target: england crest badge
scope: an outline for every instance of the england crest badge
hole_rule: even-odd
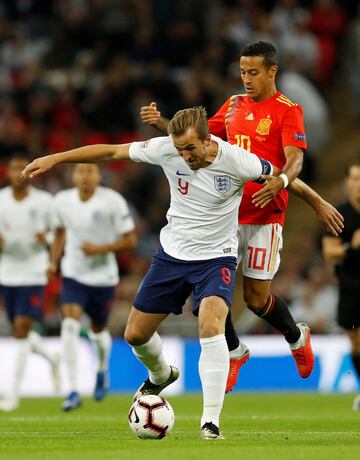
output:
[[[223,193],[227,193],[225,192],[229,191],[231,184],[231,178],[228,176],[215,176],[214,178],[214,182],[215,188],[218,192]]]

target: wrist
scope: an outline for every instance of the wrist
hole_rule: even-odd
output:
[[[289,180],[288,176],[284,173],[282,173],[277,177],[280,177],[283,181],[284,183],[283,188],[286,188],[289,184]]]

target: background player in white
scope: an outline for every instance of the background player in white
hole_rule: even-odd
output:
[[[29,163],[26,157],[18,155],[12,158],[8,164],[7,175],[10,185],[0,190],[0,247],[1,251],[0,266],[0,282],[4,301],[8,317],[12,324],[13,335],[16,342],[16,355],[14,365],[14,372],[8,398],[0,401],[0,410],[9,411],[16,409],[19,403],[19,392],[27,361],[29,350],[42,355],[50,364],[54,381],[55,391],[59,391],[59,355],[50,353],[46,350],[40,337],[35,331],[31,331],[32,321],[41,320],[44,297],[44,287],[47,283],[46,270],[49,262],[46,234],[51,227],[53,198],[48,192],[42,191],[30,186],[27,181],[21,178],[21,171]]]
[[[51,252],[51,264],[48,271],[49,277],[53,276],[57,271],[63,249],[64,255],[61,261],[62,285],[61,300],[63,317],[61,331],[61,337],[63,348],[63,358],[66,366],[71,391],[62,406],[63,410],[71,410],[80,406],[81,402],[77,384],[80,320],[84,311],[88,314],[91,320],[91,329],[88,334],[95,346],[99,361],[93,397],[97,400],[103,400],[108,388],[108,363],[111,347],[111,337],[106,327],[110,309],[114,296],[114,289],[119,281],[118,268],[114,252],[135,248],[137,242],[134,227],[134,223],[125,200],[120,194],[111,189],[99,186],[101,179],[101,174],[97,164],[77,164],[73,171],[73,181],[75,188],[59,192],[55,197],[55,212],[57,219],[55,237]]]
[[[192,292],[194,299],[193,310],[199,317],[199,331],[201,350],[199,369],[203,391],[203,412],[201,420],[201,432],[204,439],[220,439],[219,424],[229,366],[229,354],[224,334],[225,320],[231,303],[235,279],[237,248],[237,212],[245,181],[262,180],[261,175],[272,173],[271,164],[236,146],[227,143],[209,134],[205,109],[199,107],[178,112],[169,124],[170,137],[153,138],[148,141],[116,146],[106,145],[93,145],[37,159],[24,170],[24,175],[32,177],[49,169],[59,163],[83,161],[94,162],[127,159],[161,165],[169,181],[171,201],[167,216],[168,224],[161,230],[160,239],[161,245],[138,291],[126,327],[125,338],[133,348],[133,352],[149,371],[149,377],[135,394],[135,398],[145,394],[157,394],[178,378],[179,372],[175,367],[168,365],[163,354],[161,339],[155,330],[169,313],[180,314],[187,298]]]

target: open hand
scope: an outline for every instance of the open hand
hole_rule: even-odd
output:
[[[284,186],[284,182],[282,178],[277,176],[265,175],[260,176],[268,181],[266,185],[262,188],[252,195],[252,202],[256,207],[263,208],[268,205],[275,196],[282,190]]]
[[[34,160],[29,164],[25,167],[21,173],[23,179],[29,178],[31,179],[47,171],[52,168],[55,164],[54,158],[52,154],[47,156],[41,157]]]
[[[326,228],[336,237],[341,233],[344,227],[343,223],[344,219],[342,215],[337,211],[337,209],[328,202],[326,200],[322,199],[314,208],[316,214],[318,218],[321,222],[325,224]]]

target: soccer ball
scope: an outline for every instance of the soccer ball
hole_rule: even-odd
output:
[[[173,410],[169,402],[160,396],[154,395],[147,395],[140,398],[134,402],[129,411],[128,418],[131,430],[141,439],[162,439],[172,430],[175,418]]]

